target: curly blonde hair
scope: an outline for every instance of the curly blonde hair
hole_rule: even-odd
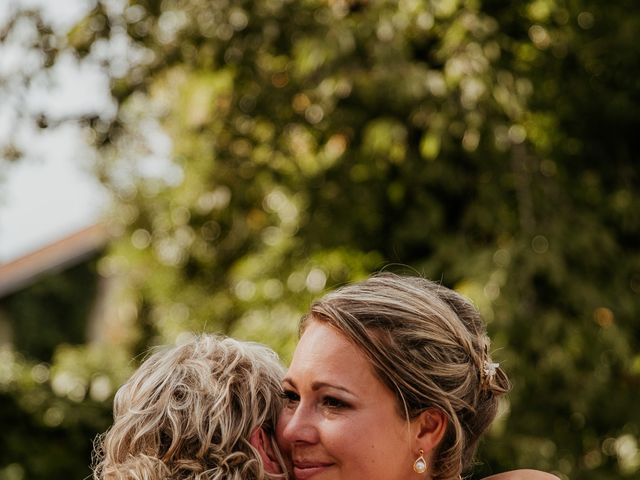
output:
[[[469,300],[452,290],[423,278],[384,273],[375,275],[362,282],[348,285],[326,295],[314,303],[300,325],[301,334],[310,321],[325,322],[338,330],[364,352],[380,380],[395,393],[398,403],[398,413],[409,420],[430,408],[437,408],[445,414],[448,421],[445,435],[433,456],[430,471],[432,480],[457,480],[462,472],[471,465],[479,438],[497,414],[498,398],[509,390],[510,384],[504,371],[490,359],[488,338],[482,318]]]
[[[267,478],[260,455],[249,442],[252,431],[261,426],[271,435],[282,406],[281,381],[284,371],[276,354],[265,346],[212,335],[202,335],[188,343],[153,353],[117,392],[114,402],[114,423],[108,431],[97,439],[95,448],[94,480],[158,480],[162,479],[199,480],[255,480]]]

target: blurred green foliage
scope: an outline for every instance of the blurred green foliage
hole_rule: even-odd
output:
[[[85,329],[96,295],[97,276],[95,270],[95,260],[85,262],[67,269],[63,274],[45,276],[30,287],[19,291],[0,300],[0,305],[9,318],[21,320],[12,327],[12,342],[15,349],[38,361],[49,362],[56,347],[61,343],[82,344],[85,340]],[[82,295],[78,295],[78,288],[82,288]]]
[[[112,92],[119,105],[118,117],[83,119],[103,157],[99,173],[118,200],[110,223],[115,240],[98,266],[99,274],[121,284],[121,332],[100,343],[59,349],[50,369],[70,378],[63,390],[51,379],[37,385],[16,380],[31,360],[14,357],[0,383],[11,419],[40,418],[50,410],[30,410],[19,402],[37,392],[51,408],[77,403],[50,433],[63,429],[70,439],[97,426],[86,414],[95,406],[103,415],[111,408],[101,395],[90,396],[92,381],[109,393],[133,368],[127,361],[154,344],[172,342],[188,331],[219,331],[268,343],[288,359],[295,344],[297,318],[321,291],[359,278],[382,267],[421,273],[471,296],[488,322],[496,353],[515,385],[493,430],[482,444],[475,476],[518,467],[540,468],[567,478],[602,480],[637,477],[640,470],[640,414],[636,406],[640,383],[640,196],[637,164],[640,86],[636,75],[640,49],[634,38],[640,15],[632,2],[538,0],[512,3],[453,0],[411,1],[149,0],[131,1],[121,9],[103,2],[67,36],[69,44],[83,59],[101,58],[112,79]],[[40,476],[24,447],[21,426],[4,449],[3,463],[0,478],[15,478],[17,468],[29,473],[24,478],[68,478],[63,475]],[[64,460],[74,458],[81,473],[88,462],[69,442]]]

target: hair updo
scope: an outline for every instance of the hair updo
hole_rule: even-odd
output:
[[[262,345],[209,335],[204,335],[183,345],[157,352],[148,358],[117,393],[114,402],[114,425],[96,441],[94,478],[98,480],[159,480],[167,478],[189,480],[257,480],[266,478],[262,461],[258,453],[249,442],[250,435],[258,426],[272,432],[283,403],[280,393],[283,368],[274,352]]]
[[[448,418],[446,433],[433,457],[431,474],[434,480],[457,479],[462,472],[471,465],[478,441],[497,413],[498,397],[509,390],[510,386],[507,376],[497,364],[492,363],[489,353],[489,341],[483,321],[471,302],[452,290],[420,277],[406,277],[388,273],[375,275],[362,282],[348,285],[328,294],[313,304],[309,313],[301,320],[301,334],[309,322],[314,320],[328,323],[344,335],[365,353],[379,378],[396,394],[400,414],[408,419],[413,419],[428,408],[439,408]]]

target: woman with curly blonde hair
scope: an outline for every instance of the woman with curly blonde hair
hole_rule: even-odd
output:
[[[148,358],[117,393],[114,402],[114,425],[96,441],[94,480],[158,480],[162,479],[207,480],[259,480],[269,478],[287,478],[283,461],[272,438],[276,420],[283,405],[281,394],[282,367],[275,353],[265,346],[212,335],[203,335],[187,343],[157,352]]]

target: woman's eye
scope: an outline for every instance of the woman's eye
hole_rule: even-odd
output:
[[[324,406],[333,409],[337,409],[349,407],[347,403],[341,400],[334,397],[325,397],[322,402]]]
[[[282,397],[286,400],[288,404],[291,403],[298,402],[300,399],[299,395],[295,392],[290,390],[284,390],[282,393]]]

